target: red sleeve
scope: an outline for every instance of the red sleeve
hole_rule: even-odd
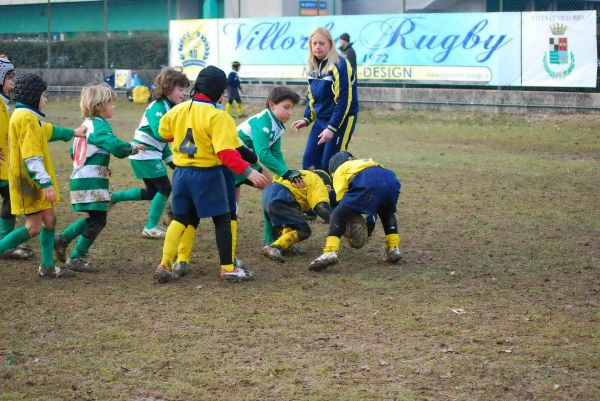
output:
[[[248,168],[249,164],[243,160],[240,154],[237,150],[231,149],[226,149],[217,153],[217,157],[221,160],[222,164],[231,169],[234,173],[239,174],[243,173],[246,168]]]

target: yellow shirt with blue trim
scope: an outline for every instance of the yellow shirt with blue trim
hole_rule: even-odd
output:
[[[11,213],[17,215],[34,213],[50,208],[61,201],[54,169],[48,146],[53,134],[53,125],[43,121],[43,116],[28,108],[16,108],[10,119],[9,126],[9,181],[11,204]],[[45,200],[42,190],[30,177],[24,163],[25,160],[33,157],[42,157],[45,171],[50,177],[56,193],[56,200],[54,204]]]
[[[302,210],[314,209],[317,204],[323,202],[329,204],[329,198],[328,189],[318,175],[308,170],[300,170],[300,172],[303,176],[303,180],[306,185],[302,188],[293,186],[291,182],[275,175],[273,182],[283,185],[291,192],[293,196],[300,206]]]
[[[216,154],[224,150],[235,149],[241,145],[234,120],[226,111],[216,108],[214,104],[206,101],[191,100],[181,103],[168,111],[160,120],[159,133],[165,141],[172,141],[173,163],[178,166],[213,167],[223,165]]]
[[[379,166],[380,164],[370,159],[359,159],[355,160],[350,160],[345,162],[339,166],[333,175],[333,185],[336,195],[336,199],[339,203],[348,189],[350,181],[359,173],[366,168],[374,166]]]
[[[0,180],[8,181],[8,155],[9,151],[8,146],[8,136],[9,122],[10,116],[9,114],[10,110],[8,104],[9,100],[0,90],[0,148],[4,156],[4,160],[0,162]]]

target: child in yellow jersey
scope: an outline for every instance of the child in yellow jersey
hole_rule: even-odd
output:
[[[262,254],[275,261],[284,262],[283,252],[290,249],[293,245],[309,238],[311,234],[311,230],[304,216],[303,210],[313,210],[328,223],[331,212],[329,190],[332,184],[331,179],[325,171],[319,170],[314,171],[299,170],[305,186],[299,186],[279,176],[274,177],[273,182],[264,189],[262,198],[263,210],[265,217],[273,228],[281,233],[278,239],[272,243],[263,246]]]
[[[15,74],[14,66],[5,55],[0,55],[0,150],[5,156],[0,158],[0,195],[3,199],[3,203],[0,212],[0,240],[8,234],[14,229],[16,221],[16,216],[11,213],[9,184],[8,179],[8,142],[9,114],[10,110],[8,93],[14,88]],[[30,259],[33,255],[33,250],[22,245],[3,253],[2,257],[17,259]]]
[[[330,218],[328,235],[322,255],[317,258],[308,266],[311,271],[320,271],[338,262],[338,253],[340,246],[340,238],[344,234],[348,218],[358,213],[370,215],[378,215],[381,220],[385,234],[386,247],[384,261],[391,263],[397,263],[401,257],[399,246],[400,242],[395,214],[396,206],[400,192],[400,183],[395,174],[371,159],[359,159],[355,160],[350,152],[339,152],[331,157],[329,164],[329,171],[333,178],[333,185],[338,203]]]
[[[47,85],[38,74],[27,73],[17,76],[15,90],[16,108],[10,119],[9,128],[9,184],[12,214],[24,214],[26,218],[25,226],[14,230],[0,241],[0,255],[40,233],[41,261],[38,272],[41,277],[52,278],[66,278],[75,275],[71,270],[55,266],[53,255],[56,217],[53,208],[60,200],[57,183],[52,162],[48,148],[48,142],[59,139],[67,141],[74,136],[84,136],[86,128],[82,126],[74,130],[51,125],[43,121],[44,115],[42,111],[47,100],[45,93]]]
[[[174,219],[169,225],[165,238],[162,259],[155,272],[155,279],[159,282],[165,282],[177,278],[177,272],[173,272],[172,262],[186,227],[192,223],[194,217],[199,218],[211,217],[215,226],[215,232],[220,262],[220,277],[225,280],[240,281],[253,279],[253,272],[233,265],[233,253],[231,213],[235,211],[235,191],[233,175],[224,170],[228,168],[237,174],[243,174],[255,187],[262,188],[266,183],[268,178],[252,168],[241,157],[240,153],[236,150],[240,145],[234,120],[226,111],[217,108],[216,104],[221,98],[226,87],[226,77],[223,71],[213,66],[208,66],[200,72],[195,82],[191,100],[179,104],[168,111],[161,120],[158,132],[164,140],[172,143],[174,169],[172,189],[172,212]]]

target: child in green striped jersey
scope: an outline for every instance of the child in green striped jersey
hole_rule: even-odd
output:
[[[80,109],[85,120],[83,125],[87,127],[86,138],[77,139],[72,148],[74,166],[70,181],[70,196],[73,210],[88,213],[88,217],[77,220],[56,237],[55,244],[56,258],[64,262],[66,258],[66,250],[69,243],[79,236],[76,246],[66,262],[72,270],[83,272],[95,271],[93,265],[84,259],[91,245],[105,226],[111,195],[109,188],[109,179],[110,175],[109,164],[111,155],[121,158],[146,150],[145,145],[133,142],[128,143],[121,140],[115,135],[107,121],[112,117],[115,109],[117,96],[113,89],[105,83],[85,86],[81,93]]]

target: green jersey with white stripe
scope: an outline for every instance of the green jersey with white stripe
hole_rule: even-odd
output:
[[[84,124],[87,128],[86,137],[86,148],[85,161],[79,166],[74,166],[70,181],[70,194],[73,211],[107,211],[111,195],[109,189],[109,180],[110,176],[109,163],[111,154],[119,158],[128,157],[132,152],[132,146],[128,143],[119,139],[113,132],[107,121],[102,116],[84,120]]]
[[[155,178],[167,175],[167,170],[164,163],[172,162],[173,156],[170,147],[161,137],[158,132],[161,117],[174,105],[168,99],[163,98],[158,100],[154,100],[146,109],[135,132],[134,138],[134,142],[144,144],[147,150],[136,154],[129,157],[135,176],[139,179],[148,178]]]

